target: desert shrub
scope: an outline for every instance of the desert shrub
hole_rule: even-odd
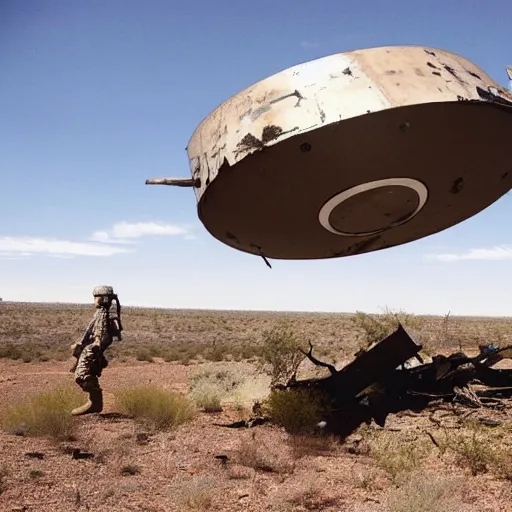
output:
[[[295,492],[285,501],[293,507],[292,510],[316,511],[329,510],[339,508],[343,501],[343,499],[339,499],[333,496],[324,496],[324,488],[318,481],[309,482],[305,487]]]
[[[62,439],[72,439],[76,424],[74,418],[70,415],[70,411],[84,400],[84,396],[79,389],[68,387],[59,387],[52,390],[39,393],[25,400],[4,408],[0,416],[0,422],[3,429],[10,433],[20,435],[49,437],[61,440]]]
[[[270,449],[265,443],[260,440],[250,439],[243,439],[240,444],[238,450],[235,455],[239,465],[251,468],[257,471],[272,473],[293,473],[295,466],[294,462],[284,454],[276,450]]]
[[[182,424],[191,419],[194,411],[191,403],[186,397],[178,393],[160,388],[156,386],[141,386],[139,387],[119,389],[115,394],[116,402],[120,411],[158,430],[167,430]]]
[[[136,350],[135,356],[137,361],[145,362],[149,362],[152,363],[153,361],[153,357],[150,352],[147,348],[140,348]]]
[[[9,471],[7,466],[6,465],[2,465],[1,467],[0,465],[0,495],[4,493],[6,491],[7,487],[7,478],[9,475]]]
[[[493,459],[492,447],[487,440],[478,435],[477,431],[473,431],[468,437],[460,436],[456,438],[452,438],[449,448],[455,452],[458,464],[462,466],[468,466],[473,476],[481,473],[488,472],[489,466]]]
[[[299,367],[304,358],[304,354],[300,350],[301,344],[299,339],[293,330],[281,324],[263,332],[263,338],[259,354],[259,360],[258,369],[268,374],[271,378],[271,388],[279,384],[285,384],[296,374]]]
[[[23,353],[20,347],[12,344],[8,344],[0,348],[0,358],[2,358],[14,360],[18,360],[22,358],[23,354]]]
[[[181,353],[176,349],[172,347],[171,347],[164,350],[162,356],[165,362],[170,362],[179,361],[181,357]]]
[[[413,473],[406,480],[403,485],[390,492],[387,499],[387,510],[390,512],[437,512],[441,510],[456,512],[462,509],[460,494],[461,489],[460,482],[442,475],[435,475],[423,473],[418,474]]]
[[[189,380],[189,389],[190,395],[197,406],[201,408],[206,412],[217,412],[222,410],[221,405],[222,400],[234,395],[239,386],[244,382],[244,376],[240,371],[224,368],[218,368],[214,366],[206,366],[193,373]]]
[[[512,449],[507,449],[497,454],[493,463],[493,467],[494,471],[499,477],[511,482],[512,482]]]
[[[275,423],[285,428],[288,433],[292,434],[309,433],[313,431],[315,427],[325,416],[329,409],[329,404],[325,397],[318,392],[306,389],[296,389],[292,388],[283,390],[272,390],[268,397],[264,400],[263,407],[264,413],[271,417]]]
[[[371,455],[380,467],[388,473],[393,481],[397,481],[398,478],[419,468],[430,453],[430,444],[424,440],[414,442],[405,440],[400,436],[385,432],[381,432],[370,440],[370,451]]]
[[[500,477],[508,480],[512,480],[512,464],[511,460],[512,452],[500,442],[498,432],[495,428],[491,431],[487,428],[476,423],[466,422],[467,430],[458,432],[455,434],[445,435],[444,439],[440,440],[441,444],[442,452],[449,450],[455,454],[455,461],[459,466],[468,468],[471,472],[473,476],[491,471]]]
[[[227,356],[230,354],[231,350],[227,345],[219,344],[214,343],[212,347],[205,351],[203,355],[207,360],[212,361],[219,362],[227,359]]]
[[[213,387],[208,388],[204,387],[199,391],[198,389],[194,394],[194,400],[195,404],[205,412],[210,413],[221,412],[222,408],[221,401],[222,403],[222,398],[221,394],[218,389]]]
[[[137,466],[132,464],[128,464],[123,466],[122,466],[120,470],[120,474],[123,476],[132,476],[136,475],[140,473],[140,468]]]
[[[182,478],[169,488],[169,492],[172,497],[172,505],[180,504],[182,510],[211,510],[215,495],[219,493],[218,482],[213,478],[201,476],[194,476],[190,478]]]
[[[398,327],[399,323],[412,334],[418,332],[422,326],[422,320],[413,314],[409,314],[401,310],[395,312],[386,308],[382,314],[369,314],[358,311],[351,319],[351,323],[356,330],[358,338],[361,348],[368,349],[375,343],[380,341],[392,333]]]
[[[9,344],[0,347],[0,358],[22,361],[26,363],[37,361],[62,360],[68,358],[69,354],[67,351],[67,347],[37,345],[36,343],[28,342],[23,343]]]
[[[184,504],[191,509],[206,510],[210,509],[216,492],[213,482],[207,479],[201,479],[193,482],[187,490],[184,497]]]
[[[256,344],[252,343],[244,343],[239,347],[238,354],[241,358],[246,360],[261,356],[260,355],[261,351],[261,347]]]
[[[328,456],[336,453],[339,443],[334,436],[315,436],[299,434],[291,435],[287,441],[288,446],[290,447],[291,453],[295,459],[299,459],[310,456]]]
[[[153,344],[154,345],[150,345],[147,349],[151,357],[162,357],[163,353],[164,353],[164,349],[161,345],[157,345]]]
[[[35,469],[33,469],[29,471],[29,476],[30,478],[35,480],[43,477],[44,476],[44,472],[41,470]]]

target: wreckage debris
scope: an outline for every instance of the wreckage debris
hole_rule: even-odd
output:
[[[293,376],[287,384],[274,386],[276,390],[284,392],[294,389],[309,389],[318,393],[329,401],[330,406],[323,423],[322,433],[344,437],[351,434],[363,423],[369,424],[372,419],[383,428],[389,414],[407,411],[420,412],[434,404],[449,403],[472,409],[489,407],[498,408],[512,404],[512,370],[491,368],[501,360],[512,358],[512,345],[501,348],[495,345],[481,345],[477,356],[469,357],[460,351],[447,356],[437,355],[432,358],[432,362],[424,363],[419,354],[422,347],[413,340],[400,323],[394,332],[368,350],[361,351],[352,362],[338,371],[333,365],[318,360],[312,354],[313,346],[305,355],[314,365],[329,369],[330,375],[326,377],[298,380]],[[249,427],[268,422],[272,418],[258,417],[228,426],[232,428]],[[415,365],[411,364],[413,360],[420,362]]]

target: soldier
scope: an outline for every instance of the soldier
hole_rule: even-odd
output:
[[[103,353],[111,344],[116,337],[118,341],[122,341],[121,307],[117,296],[111,286],[98,286],[93,289],[94,302],[96,311],[81,340],[71,346],[72,352],[76,360],[70,371],[75,373],[75,381],[83,391],[89,394],[89,400],[82,406],[73,410],[71,414],[76,415],[91,413],[100,413],[103,409],[103,396],[99,381],[102,370],[109,365]],[[116,304],[116,310],[110,312],[114,300]]]

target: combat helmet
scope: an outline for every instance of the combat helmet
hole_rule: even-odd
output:
[[[106,296],[107,297],[111,297],[115,296],[113,287],[108,285],[100,285],[102,286],[98,286],[94,287],[93,292],[93,296],[96,297]]]
[[[121,321],[121,307],[119,299],[112,286],[108,285],[100,285],[93,288],[93,296],[96,298],[101,297],[106,304],[110,311],[110,317],[113,322],[111,323],[115,328],[113,335],[117,337],[121,341],[123,328]],[[116,304],[115,309],[112,307],[114,300]]]

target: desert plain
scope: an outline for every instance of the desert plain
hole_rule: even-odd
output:
[[[310,340],[318,358],[340,367],[349,362],[373,332],[373,315],[220,311],[123,308],[123,341],[115,342],[107,354],[109,364],[101,378],[105,404],[103,413],[71,418],[67,412],[87,398],[74,383],[69,346],[82,335],[94,311],[89,305],[17,303],[1,302],[0,309],[0,510],[13,512],[128,511],[158,512],[196,510],[238,511],[455,512],[512,511],[512,412],[511,408],[459,409],[448,404],[418,413],[407,411],[389,416],[384,427],[364,424],[343,442],[327,436],[291,433],[274,422],[250,428],[226,428],[229,423],[252,417],[254,403],[263,403],[270,392],[270,376],[261,367],[262,342],[266,332],[285,324],[307,348]],[[449,317],[413,317],[409,334],[423,345],[425,354],[476,353],[480,343],[512,344],[512,318]],[[179,418],[167,423],[165,410],[149,419],[136,413],[151,392],[175,397],[158,405],[180,408]],[[299,377],[323,374],[305,358],[299,369]],[[512,362],[503,360],[496,366],[508,368]]]

